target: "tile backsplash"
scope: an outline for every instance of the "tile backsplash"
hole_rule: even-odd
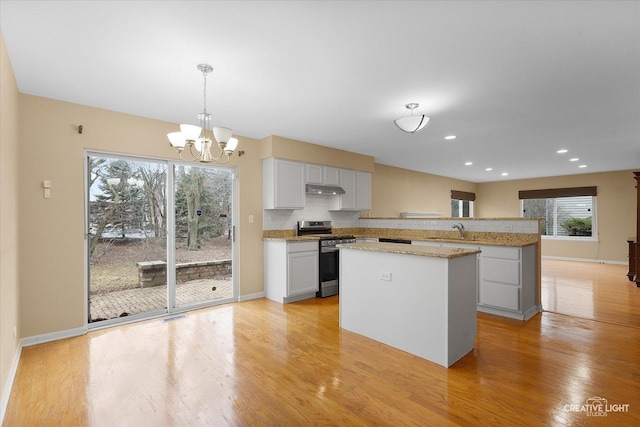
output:
[[[454,224],[462,223],[466,231],[475,232],[498,232],[515,233],[538,234],[538,220],[514,219],[489,219],[476,218],[472,219],[458,218],[428,219],[399,219],[360,219],[359,223],[359,227],[373,228],[389,228],[425,230],[432,230],[451,231]]]
[[[360,219],[360,212],[354,211],[341,211],[333,210],[336,205],[334,196],[307,195],[305,208],[300,210],[264,210],[264,217],[263,230],[295,230],[299,220],[331,220],[334,228],[352,228],[356,227],[402,229],[431,230],[451,231],[454,224],[462,223],[466,231],[475,232],[496,232],[538,234],[538,220],[489,218],[438,218],[414,219],[392,218],[383,219],[371,218]]]
[[[360,211],[341,211],[333,210],[336,205],[335,196],[324,196],[307,194],[306,199],[305,208],[298,210],[265,210],[263,218],[263,230],[295,230],[299,220],[313,220],[332,221],[332,226],[338,228],[343,228],[360,227]]]

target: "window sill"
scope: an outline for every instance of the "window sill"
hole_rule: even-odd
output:
[[[542,240],[559,241],[583,242],[597,243],[598,239],[595,237],[589,237],[567,236],[548,236],[542,235]]]

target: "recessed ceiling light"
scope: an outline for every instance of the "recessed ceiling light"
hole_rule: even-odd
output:
[[[466,162],[465,165],[468,166],[472,165],[474,163],[470,162]]]
[[[491,171],[494,169],[490,167],[488,168],[486,168],[485,171]]]
[[[581,165],[580,164],[579,168],[585,168],[588,166],[585,164]]]
[[[559,149],[561,150],[557,150],[558,155],[559,154],[563,154],[568,152],[568,150],[566,149]]]
[[[504,172],[500,175],[505,176],[509,175],[508,174],[507,172]]]
[[[579,158],[572,158],[568,161],[574,162],[579,160]]]
[[[454,135],[447,135],[449,136],[445,136],[444,139],[447,140],[451,140],[456,139],[456,136]]]

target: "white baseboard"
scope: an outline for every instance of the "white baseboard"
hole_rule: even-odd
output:
[[[547,256],[543,256],[540,258],[545,259],[556,260],[571,261],[586,262],[597,263],[608,264],[627,265],[628,261],[603,260],[595,259],[575,258],[567,257]]]
[[[20,342],[14,356],[10,369],[6,384],[2,392],[2,397],[0,403],[0,425],[3,425],[4,418],[8,404],[14,380],[16,375],[19,362],[21,354],[22,347],[22,343]]]
[[[265,296],[264,292],[261,292],[257,293],[239,296],[238,299],[239,302],[244,301],[246,301],[256,299],[264,298]]]
[[[87,331],[86,327],[81,327],[55,332],[24,338],[22,340],[22,347],[25,347],[43,343],[78,336],[85,334]]]
[[[536,305],[527,310],[524,314],[524,320],[526,321],[530,319],[535,315],[540,312],[542,312],[542,306],[540,305]]]

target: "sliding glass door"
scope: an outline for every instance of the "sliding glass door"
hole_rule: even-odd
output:
[[[175,307],[183,307],[206,304],[216,300],[225,300],[234,297],[232,275],[232,259],[234,234],[233,217],[233,175],[231,169],[226,169],[186,165],[174,165],[175,221],[175,274],[176,278]]]
[[[87,315],[89,325],[101,325],[231,301],[238,296],[233,276],[234,206],[235,197],[234,169],[188,165],[170,162],[100,154],[88,154],[87,161]]]

